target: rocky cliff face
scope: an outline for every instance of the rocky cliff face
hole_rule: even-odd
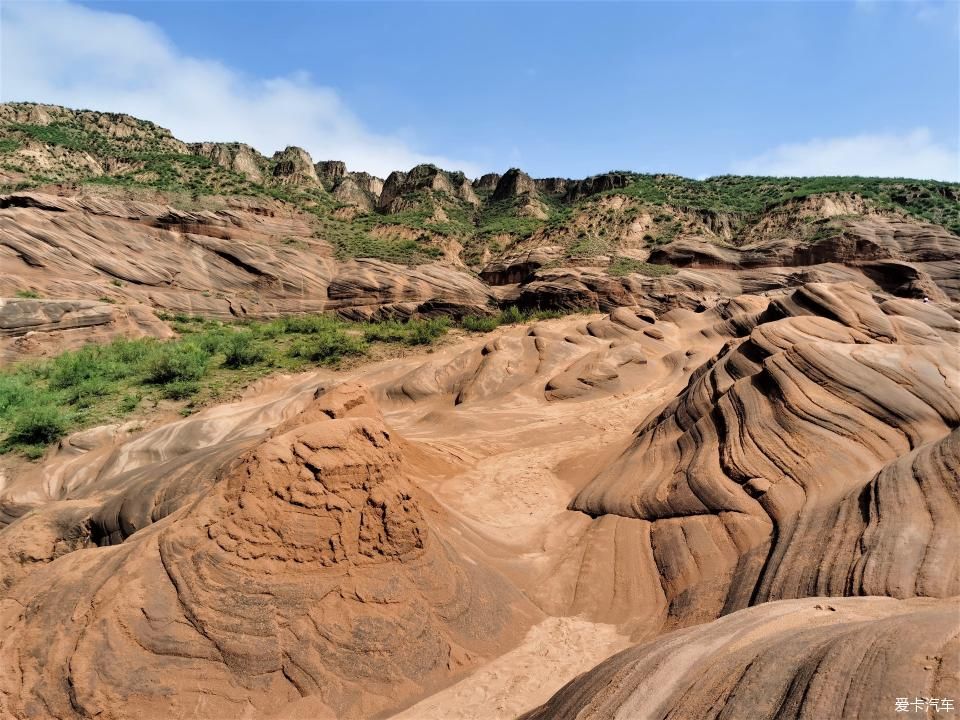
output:
[[[501,175],[497,173],[487,173],[478,178],[473,181],[473,186],[478,189],[489,190],[494,190],[501,177]]]
[[[191,146],[191,151],[198,156],[208,158],[218,165],[231,170],[255,182],[263,181],[263,162],[258,153],[248,145],[240,143],[198,143]]]
[[[341,161],[322,161],[315,164],[315,168],[317,175],[321,181],[328,190],[332,189],[346,174],[346,164]]]
[[[286,184],[320,186],[320,181],[312,160],[308,152],[302,148],[291,146],[274,154],[272,161],[272,175],[278,182]]]
[[[516,197],[526,194],[534,194],[537,190],[536,185],[531,177],[517,168],[512,168],[505,173],[497,182],[493,195],[493,200],[502,200]]]

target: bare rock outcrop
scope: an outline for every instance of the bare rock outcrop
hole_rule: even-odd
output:
[[[115,309],[107,303],[92,301],[72,301],[12,298],[14,299],[0,299],[0,336],[8,336],[23,335],[29,332],[61,330],[66,330],[106,324],[114,320]]]
[[[315,169],[318,177],[326,189],[330,190],[343,178],[347,176],[347,170],[345,162],[333,160],[321,161],[315,164]]]
[[[291,146],[274,154],[272,161],[273,165],[272,174],[276,181],[286,184],[312,186],[320,187],[320,181],[311,157],[307,151],[302,148]]]
[[[501,177],[501,175],[497,173],[487,173],[474,180],[473,186],[478,189],[491,190],[495,189]]]
[[[372,212],[375,208],[377,198],[367,191],[360,187],[352,177],[344,177],[336,186],[332,193],[334,198],[342,204],[358,208],[366,212]]]
[[[263,178],[263,167],[266,163],[266,159],[250,146],[242,143],[196,143],[190,147],[196,155],[210,159],[219,166],[232,170],[254,182],[261,182]]]
[[[565,178],[552,177],[554,178],[538,178],[534,181],[537,191],[545,194],[556,195],[562,195],[566,192],[567,188],[571,181]]]
[[[641,547],[632,575],[656,579],[648,590],[638,581],[635,593],[653,593],[669,624],[705,620],[760,600],[883,592],[902,597],[927,594],[942,598],[957,593],[958,567],[941,553],[958,519],[960,496],[955,476],[956,428],[960,423],[960,395],[951,379],[960,373],[951,332],[938,331],[876,303],[857,286],[807,286],[734,323],[750,334],[728,342],[718,356],[694,373],[685,391],[638,430],[632,445],[579,492],[569,506],[594,518],[595,529],[581,551],[591,556],[615,537]],[[889,551],[901,531],[891,504],[872,501],[871,511],[858,519],[865,500],[881,493],[914,493],[905,477],[910,477],[936,508],[910,518],[909,525],[927,528],[911,543]],[[932,583],[929,566],[917,560],[927,554],[943,575]],[[810,551],[819,544],[832,560]],[[560,578],[565,571],[557,567],[550,577]],[[606,572],[591,563],[591,573]],[[628,570],[610,568],[616,576]]]
[[[442,192],[452,197],[456,195],[454,183],[448,173],[431,164],[417,165],[408,172],[395,171],[388,176],[384,184],[380,197],[380,210],[386,212],[396,212],[406,206],[407,200],[405,196],[421,191]]]
[[[305,697],[339,718],[367,717],[467,668],[498,649],[524,619],[524,601],[501,576],[463,558],[434,531],[402,471],[400,446],[380,419],[349,413],[338,420],[326,416],[273,435],[227,467],[208,496],[138,533],[119,546],[69,554],[23,578],[0,604],[0,657],[0,710],[9,717],[30,717],[41,711],[63,717],[167,717],[191,714],[222,718],[246,710],[262,715]]]
[[[458,307],[471,312],[485,312],[496,303],[489,288],[473,276],[449,266],[411,267],[373,260],[338,262],[329,244],[316,237],[310,218],[274,203],[235,202],[212,209],[186,211],[165,205],[81,194],[60,196],[43,193],[22,193],[0,197],[0,252],[5,254],[4,275],[0,276],[0,298],[31,287],[47,300],[12,299],[4,302],[2,334],[11,335],[36,330],[46,335],[70,328],[116,325],[135,330],[124,318],[143,328],[132,333],[156,335],[148,326],[157,321],[148,308],[225,318],[334,310],[347,312],[352,304],[364,306],[361,313],[375,313],[383,306],[397,307],[404,316],[419,306]],[[346,176],[334,192],[340,201],[371,209],[375,200]]]
[[[765,720],[784,717],[821,718],[832,717],[877,718],[895,715],[898,698],[906,698],[912,704],[917,695],[911,688],[922,688],[926,698],[955,698],[958,688],[957,608],[951,601],[900,601],[884,598],[845,598],[775,602],[744,610],[708,624],[680,631],[618,654],[566,685],[543,706],[522,716],[524,720],[587,720],[616,717],[660,720],[687,718],[755,718]]]
[[[630,183],[633,177],[631,173],[612,172],[586,178],[569,183],[566,189],[566,197],[568,201],[574,201],[600,193],[625,187]]]
[[[360,189],[369,194],[378,202],[384,185],[384,180],[364,172],[350,172],[347,176],[354,181]]]
[[[376,260],[355,260],[341,265],[336,276],[332,279],[328,288],[329,306],[345,316],[358,319],[385,316],[408,316],[415,313],[430,314],[452,314],[459,317],[468,314],[486,314],[496,307],[496,302],[488,287],[476,278],[438,264],[426,265],[415,268],[404,268],[399,272],[391,264]]]
[[[492,196],[495,201],[518,197],[527,194],[535,194],[537,191],[536,185],[533,179],[523,171],[517,168],[511,168],[498,180]]]

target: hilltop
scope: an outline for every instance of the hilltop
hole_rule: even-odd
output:
[[[619,170],[583,179],[533,178],[518,168],[469,180],[462,172],[425,165],[393,172],[385,179],[350,170],[336,159],[315,161],[303,148],[287,147],[268,157],[242,143],[183,142],[153,123],[126,115],[14,102],[0,107],[0,189],[10,192],[61,185],[93,191],[119,187],[141,198],[159,194],[183,205],[233,197],[279,200],[313,215],[319,234],[335,246],[339,257],[370,257],[416,264],[442,257],[475,270],[529,246],[550,246],[559,261],[590,259],[602,265],[605,257],[627,249],[636,254],[681,239],[702,239],[714,244],[740,246],[771,230],[761,226],[767,215],[788,213],[807,225],[798,227],[806,239],[822,238],[849,216],[881,214],[934,224],[960,235],[960,184],[902,179],[845,177],[773,178],[725,176],[694,180],[668,174],[647,175]],[[835,200],[826,207],[819,197]]]

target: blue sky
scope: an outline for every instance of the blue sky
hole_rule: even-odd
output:
[[[330,156],[379,173],[425,160],[463,168],[470,174],[519,166],[538,176],[581,176],[610,169],[673,172],[695,177],[731,172],[786,174],[860,173],[956,179],[960,107],[958,4],[927,2],[418,3],[28,2],[5,1],[3,7],[0,99],[27,99],[130,112],[153,119],[186,139],[244,140],[267,154],[287,144],[302,144],[318,159]]]

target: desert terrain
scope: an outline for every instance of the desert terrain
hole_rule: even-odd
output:
[[[578,180],[532,178],[518,169],[475,179],[427,165],[378,179],[288,147],[269,159],[239,144],[185,144],[150,123],[129,117],[31,104],[0,105],[0,435],[0,718],[308,718],[485,719],[894,718],[900,697],[960,699],[960,185],[925,180],[685,178],[614,173]]]

